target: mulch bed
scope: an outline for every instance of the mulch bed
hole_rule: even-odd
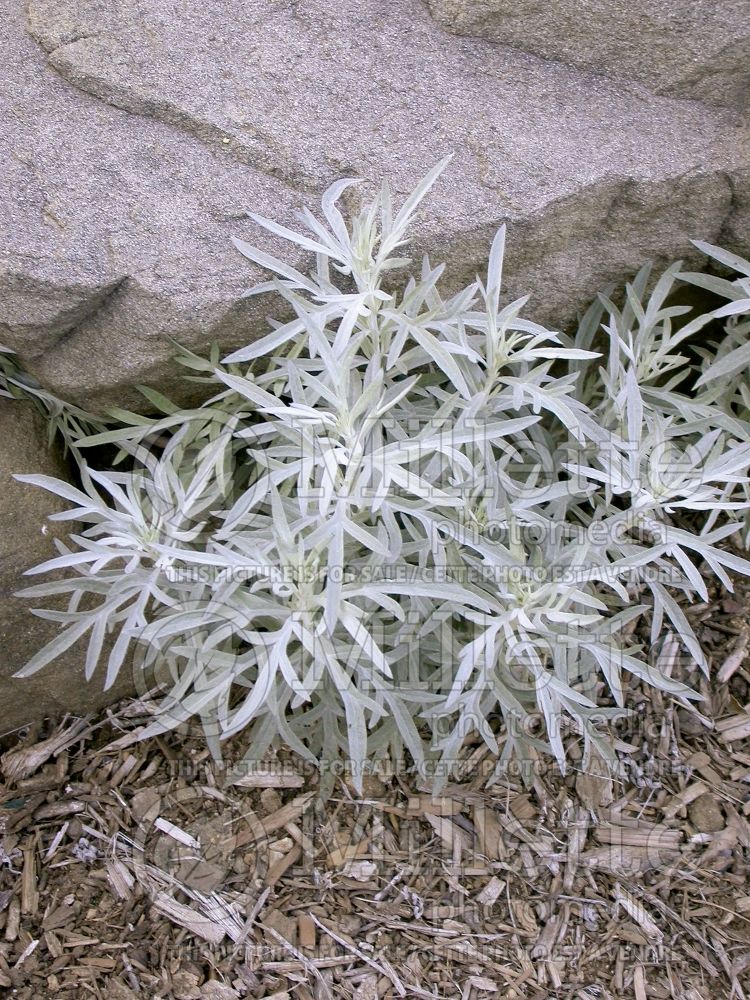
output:
[[[242,754],[241,744],[229,746],[227,768],[217,768],[195,729],[144,743],[128,742],[143,713],[139,702],[124,704],[95,720],[73,720],[5,738],[0,800],[0,995],[26,1000],[98,997],[108,1000],[199,1000],[435,997],[606,1000],[611,997],[703,999],[750,996],[750,887],[747,883],[750,803],[750,676],[743,666],[748,642],[748,590],[688,609],[713,662],[710,683],[681,663],[674,672],[700,686],[706,698],[695,712],[682,709],[660,693],[633,685],[628,696],[635,717],[619,731],[618,750],[626,764],[622,777],[587,775],[574,768],[565,776],[540,760],[530,787],[512,772],[499,783],[487,784],[495,763],[484,745],[466,742],[460,774],[435,798],[407,771],[369,775],[359,796],[345,774],[337,777],[330,799],[319,801],[316,774],[284,751],[253,769],[232,765]]]

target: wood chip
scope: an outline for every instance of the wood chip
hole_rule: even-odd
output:
[[[643,904],[630,893],[616,885],[614,889],[614,899],[642,929],[651,942],[658,943],[663,940],[663,933],[651,917]]]

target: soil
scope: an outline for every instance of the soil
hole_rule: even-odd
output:
[[[680,657],[673,674],[699,686],[705,698],[696,711],[677,706],[669,696],[633,683],[627,696],[635,715],[617,735],[623,774],[559,772],[554,762],[538,760],[529,786],[511,771],[499,782],[489,782],[495,762],[485,745],[466,741],[459,773],[438,796],[432,796],[409,770],[369,774],[359,795],[345,774],[337,776],[329,799],[319,800],[317,773],[283,749],[254,769],[240,767],[241,741],[228,746],[226,768],[217,767],[195,729],[144,742],[132,742],[144,706],[125,702],[95,719],[68,719],[5,739],[0,799],[0,995],[22,999],[191,1000],[375,998],[569,998],[573,1000],[746,997],[750,991],[750,888],[747,883],[750,803],[748,589],[739,589],[688,611],[713,664],[711,681]]]

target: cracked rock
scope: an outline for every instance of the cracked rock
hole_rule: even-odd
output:
[[[746,106],[750,95],[750,0],[670,0],[558,0],[553,4],[540,4],[534,0],[425,0],[427,7],[442,26],[457,34],[475,36],[607,76],[641,81],[656,93],[684,97],[727,106]]]
[[[230,245],[233,234],[287,254],[246,218],[248,209],[290,224],[303,203],[314,209],[325,186],[348,174],[376,183],[386,173],[401,198],[448,151],[455,157],[433,192],[415,232],[415,250],[448,261],[448,283],[469,280],[484,266],[489,243],[499,223],[509,222],[506,295],[532,293],[527,315],[556,326],[568,324],[602,286],[632,273],[647,259],[698,258],[689,239],[722,240],[732,249],[747,251],[748,127],[735,110],[651,93],[637,77],[614,80],[485,40],[447,33],[420,0],[298,0],[226,0],[221,4],[87,0],[30,0],[26,20],[18,3],[1,0],[6,41],[3,87],[9,111],[0,127],[0,192],[5,206],[0,253],[0,341],[17,350],[28,370],[57,394],[96,409],[108,404],[141,405],[131,386],[145,382],[180,397],[182,382],[171,361],[175,340],[202,352],[215,340],[227,351],[265,332],[269,298],[242,299],[242,291],[262,277]],[[593,48],[576,25],[569,36]],[[732,77],[736,71],[722,59],[715,64]],[[655,47],[652,62],[664,62]]]

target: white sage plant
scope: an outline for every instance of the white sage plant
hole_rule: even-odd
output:
[[[405,759],[443,784],[467,738],[481,739],[498,758],[498,775],[515,755],[528,765],[546,752],[564,769],[572,752],[585,770],[594,756],[616,766],[609,720],[627,712],[624,680],[631,674],[686,705],[700,697],[632,637],[639,620],[649,620],[653,649],[676,642],[704,672],[710,667],[684,611],[714,576],[731,591],[731,573],[750,574],[750,563],[727,546],[749,507],[750,417],[747,386],[750,266],[713,248],[702,248],[743,275],[736,281],[667,269],[652,288],[647,268],[627,287],[622,306],[603,295],[588,311],[574,337],[551,331],[521,316],[527,298],[503,301],[504,227],[491,243],[487,275],[448,297],[440,290],[443,267],[403,257],[410,223],[448,161],[432,169],[397,211],[387,181],[348,225],[337,202],[357,180],[338,180],[322,197],[322,219],[303,211],[304,234],[252,214],[254,223],[315,258],[307,271],[238,239],[236,249],[271,276],[247,295],[275,294],[287,313],[266,335],[222,359],[183,352],[180,361],[215,392],[205,403],[186,411],[152,390],[144,390],[156,416],[117,412],[117,423],[76,437],[81,489],[43,476],[18,476],[72,504],[62,517],[82,526],[52,559],[28,572],[69,571],[67,577],[27,588],[27,597],[69,596],[66,611],[37,611],[60,622],[61,632],[19,672],[26,677],[87,636],[86,677],[103,661],[107,687],[127,662],[152,675],[157,695],[144,738],[199,718],[216,757],[225,739],[244,733],[252,761],[283,743],[318,766],[346,759],[358,789],[375,758]],[[676,283],[701,283],[730,300],[726,307],[692,320],[667,300]],[[83,457],[88,447],[116,444],[120,471],[92,469]],[[729,322],[712,353],[688,349],[693,332]]]
[[[24,370],[14,350],[0,343],[0,398],[32,401],[47,421],[50,445],[59,435],[66,450],[77,446],[77,442],[85,436],[102,431],[108,426],[114,423],[113,419],[98,417],[78,407],[58,399],[55,395],[41,386],[37,379]]]

